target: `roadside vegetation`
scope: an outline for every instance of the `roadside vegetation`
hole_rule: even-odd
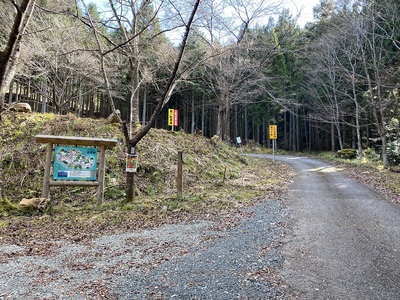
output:
[[[115,149],[106,151],[106,183],[104,204],[96,206],[96,188],[75,187],[51,188],[51,205],[41,211],[20,209],[19,202],[24,198],[40,197],[44,170],[46,145],[35,143],[36,134],[112,138],[122,141],[121,131],[118,124],[110,124],[104,119],[79,118],[71,114],[66,115],[44,114],[23,114],[11,112],[2,115],[3,119],[0,125],[0,147],[3,189],[4,198],[0,204],[0,234],[3,239],[24,240],[56,237],[78,239],[105,232],[131,228],[139,228],[162,223],[190,220],[200,217],[205,218],[222,218],[238,208],[254,203],[261,198],[281,198],[293,175],[291,170],[277,162],[273,164],[270,160],[258,160],[242,156],[239,148],[231,147],[222,142],[213,143],[203,136],[159,129],[152,129],[136,148],[139,155],[139,167],[135,177],[135,200],[127,204],[124,187],[125,157],[124,146],[121,141]],[[183,194],[178,196],[176,186],[177,151],[183,150]]]
[[[334,164],[341,169],[344,173],[357,180],[367,185],[377,191],[383,194],[396,204],[400,204],[400,170],[399,166],[393,166],[385,169],[379,155],[372,149],[367,149],[363,151],[363,155],[361,159],[357,158],[352,159],[340,158],[337,157],[336,153],[330,152],[326,152],[316,155],[318,158],[326,160]]]
[[[383,194],[394,203],[400,204],[400,168],[397,164],[386,169],[384,166],[380,155],[372,149],[368,148],[363,151],[363,154],[361,159],[357,156],[357,151],[352,149],[344,149],[344,151],[332,152],[309,152],[297,153],[278,149],[277,155],[297,155],[313,157],[329,162],[339,168],[342,172],[355,179],[365,184],[371,188]],[[250,153],[264,153],[271,154],[270,150],[262,147],[254,143],[251,143],[243,150]],[[338,155],[338,153],[344,153],[347,155]],[[389,157],[395,159],[394,155]]]

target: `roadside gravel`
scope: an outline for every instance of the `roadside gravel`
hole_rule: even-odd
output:
[[[265,200],[254,206],[239,210],[233,215],[227,215],[219,221],[209,221],[201,220],[189,223],[170,224],[151,229],[104,236],[83,242],[59,241],[48,241],[46,245],[47,249],[42,255],[30,246],[7,244],[0,245],[0,299],[288,299],[287,288],[281,282],[277,274],[282,265],[281,246],[287,220],[286,209],[280,201],[272,200]]]

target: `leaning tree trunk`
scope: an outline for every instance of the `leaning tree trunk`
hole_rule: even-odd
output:
[[[0,200],[3,199],[3,179],[2,181],[3,176],[2,163],[2,161],[0,161]]]
[[[223,139],[223,132],[224,114],[224,108],[221,104],[218,109],[217,123],[216,134],[217,135],[222,139]]]
[[[33,12],[35,6],[36,0],[23,0],[19,6],[14,2],[13,2],[15,9],[17,13],[15,17],[11,32],[9,34],[5,48],[3,52],[0,52],[0,113],[4,105],[5,99],[5,94],[14,76],[17,64],[19,60],[20,53],[22,40],[22,37],[28,24],[30,18]]]
[[[17,64],[19,59],[22,37],[34,9],[36,0],[23,0],[19,7],[14,3],[17,13],[10,33],[4,51],[0,53],[0,121],[1,119],[1,113],[3,109],[5,101],[5,95],[14,76]],[[2,168],[0,163],[0,200],[3,196]]]
[[[356,128],[357,142],[357,150],[359,159],[361,159],[363,154],[362,153],[362,142],[361,135],[360,116],[360,107],[358,102],[355,97],[355,104],[356,108],[355,115]],[[356,98],[356,95],[355,96]]]

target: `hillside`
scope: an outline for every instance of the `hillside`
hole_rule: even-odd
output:
[[[202,136],[154,129],[139,143],[136,150],[139,154],[139,168],[135,178],[137,195],[133,203],[125,203],[124,181],[125,177],[125,152],[118,124],[109,124],[103,119],[78,118],[73,115],[33,114],[10,113],[4,114],[0,129],[1,144],[0,148],[4,195],[7,200],[0,208],[1,215],[0,226],[3,235],[9,236],[10,231],[21,233],[18,238],[32,236],[20,228],[41,228],[40,232],[49,227],[47,235],[62,234],[69,236],[78,228],[84,228],[85,234],[94,234],[99,230],[117,230],[121,225],[139,227],[160,222],[173,222],[177,220],[224,215],[223,211],[248,205],[260,197],[280,197],[292,175],[290,171],[279,164],[264,160],[260,161],[242,157],[238,149],[229,147],[225,143],[212,144],[209,139]],[[95,203],[96,189],[76,187],[51,188],[51,206],[43,212],[27,212],[18,210],[18,203],[23,198],[40,197],[45,160],[45,145],[36,143],[34,138],[36,134],[112,138],[121,141],[115,149],[106,151],[106,183],[104,203],[98,208]],[[178,149],[183,151],[184,192],[182,197],[176,196],[176,169]],[[62,230],[51,231],[55,227]]]

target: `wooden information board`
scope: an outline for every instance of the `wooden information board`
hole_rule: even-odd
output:
[[[114,139],[90,138],[83,137],[67,136],[36,135],[35,138],[37,143],[47,144],[45,169],[43,181],[42,198],[50,199],[50,186],[90,186],[97,187],[97,203],[98,205],[102,203],[104,195],[105,157],[105,152],[106,148],[111,148],[117,145],[118,141]],[[90,181],[86,180],[79,180],[79,178],[72,178],[75,180],[51,180],[51,169],[53,153],[53,145],[85,146],[88,147],[96,147],[100,148],[98,161],[97,176],[97,181],[95,180]],[[95,176],[90,178],[88,180],[96,178]],[[57,178],[63,178],[61,177],[56,177]]]

